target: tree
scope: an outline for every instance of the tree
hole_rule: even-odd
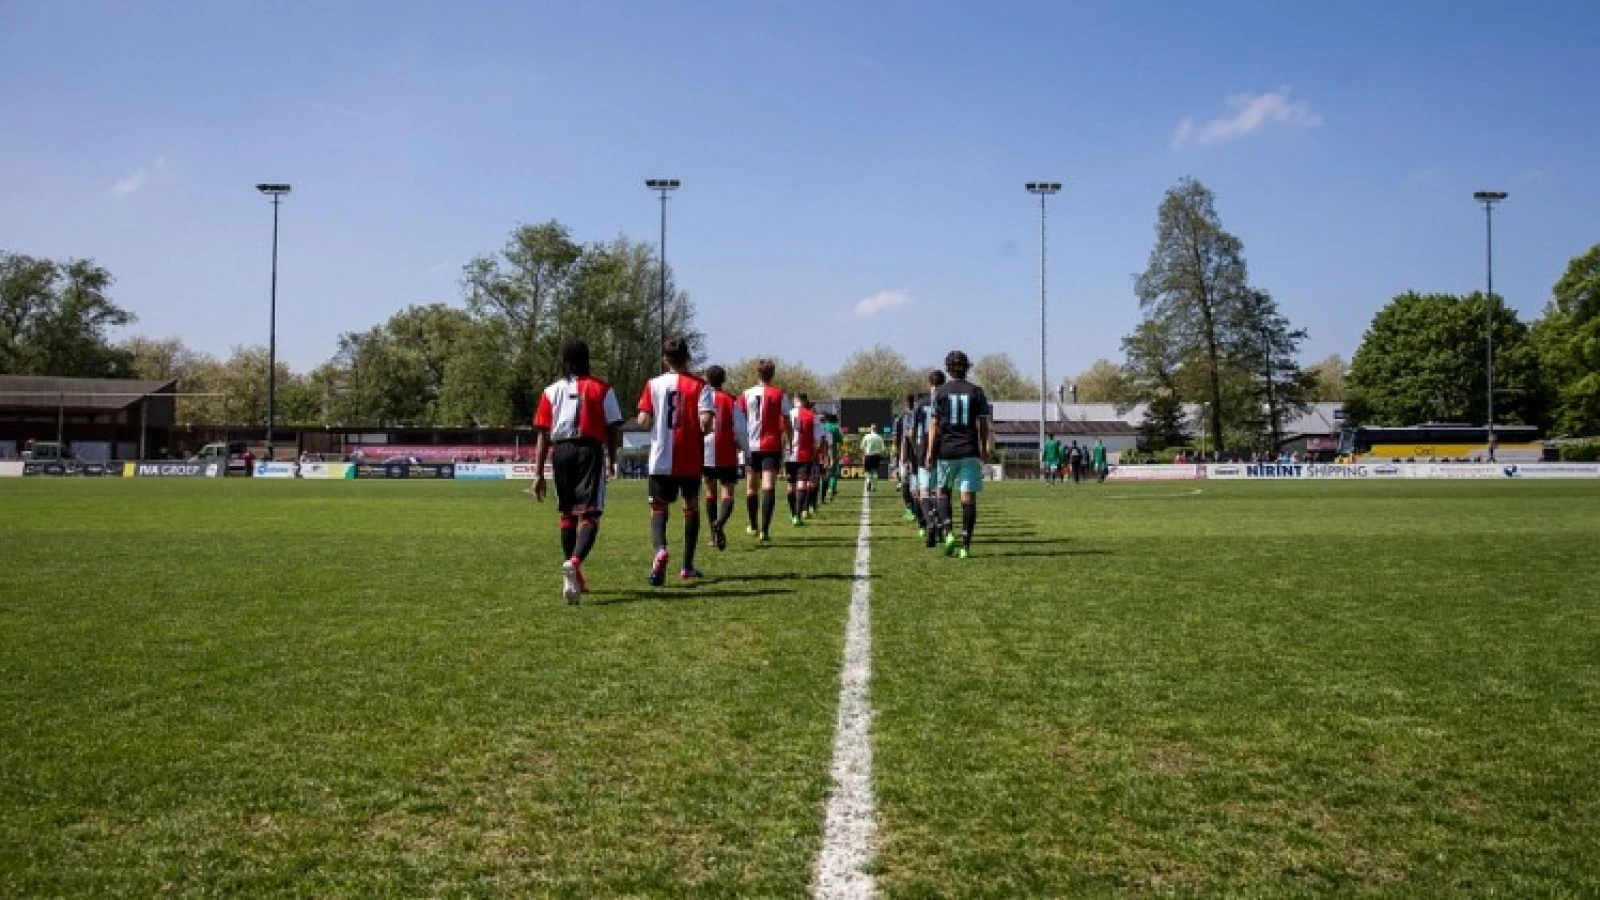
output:
[[[1346,389],[1345,384],[1349,366],[1339,354],[1333,354],[1306,368],[1305,372],[1311,378],[1308,399],[1315,402],[1339,402],[1346,400]]]
[[[1013,360],[1006,353],[991,353],[981,357],[972,364],[971,380],[982,387],[990,400],[1038,400],[1040,387],[1022,374]]]
[[[468,347],[499,352],[502,375],[490,379],[479,361],[471,366],[476,386],[465,394],[447,388],[449,412],[460,413],[468,395],[474,416],[486,409],[497,419],[501,413],[491,395],[503,389],[510,399],[509,420],[527,421],[537,392],[559,373],[559,346],[566,337],[581,337],[589,343],[595,374],[612,382],[620,396],[637,396],[645,381],[660,371],[660,317],[664,308],[667,334],[687,338],[699,359],[707,355],[703,336],[695,330],[693,303],[676,285],[668,266],[664,300],[661,296],[661,270],[650,246],[621,238],[610,243],[579,246],[560,222],[518,227],[499,256],[479,257],[466,265],[463,285],[472,319],[491,330],[486,338],[480,334]]]
[[[831,399],[835,396],[830,381],[799,362],[790,363],[776,357],[768,357],[773,359],[776,365],[775,384],[791,396],[806,393],[812,400]],[[725,367],[728,373],[729,387],[737,393],[758,383],[755,367],[760,357],[751,357]]]
[[[159,339],[132,337],[122,342],[118,347],[129,359],[131,377],[159,381],[176,381],[178,394],[191,395],[207,392],[207,377],[215,368],[216,360],[208,354],[189,349],[178,337]],[[222,404],[215,398],[195,396],[180,396],[175,402],[177,421],[188,423],[220,423],[226,421],[221,416]]]
[[[1147,404],[1144,416],[1138,428],[1141,446],[1148,450],[1157,451],[1176,446],[1183,446],[1188,442],[1186,425],[1182,403],[1174,392],[1164,391],[1154,396]]]
[[[127,377],[131,369],[127,355],[109,342],[108,330],[130,324],[136,317],[111,301],[107,292],[113,280],[108,271],[87,260],[70,260],[64,263],[0,251],[0,373],[73,377]]]
[[[1075,402],[1086,403],[1112,403],[1122,407],[1130,406],[1138,401],[1138,390],[1121,368],[1107,359],[1098,359],[1072,380],[1077,389]]]
[[[1553,296],[1543,316],[1533,327],[1532,337],[1549,380],[1554,402],[1554,427],[1558,432],[1569,435],[1600,435],[1600,243],[1572,260],[1553,289]]]
[[[1122,341],[1127,361],[1123,369],[1124,378],[1134,393],[1134,399],[1148,404],[1139,429],[1141,444],[1152,451],[1186,443],[1181,384],[1184,378],[1188,359],[1172,332],[1172,323],[1161,319],[1147,318],[1139,324],[1134,333]]]
[[[1214,446],[1223,447],[1223,421],[1229,409],[1224,406],[1223,381],[1229,322],[1237,320],[1237,310],[1246,295],[1247,277],[1241,241],[1222,229],[1211,192],[1196,180],[1187,177],[1167,193],[1158,211],[1157,238],[1146,271],[1137,278],[1136,291],[1147,321],[1160,321],[1178,348],[1196,359],[1207,377],[1203,397],[1209,400],[1209,422]]]
[[[849,357],[833,379],[833,385],[839,397],[860,398],[879,398],[898,401],[909,393],[919,393],[923,380],[900,353],[882,344],[876,344],[869,349],[857,351]]]
[[[1227,357],[1232,366],[1247,377],[1246,402],[1236,405],[1241,423],[1258,437],[1266,437],[1268,447],[1275,450],[1282,441],[1284,423],[1288,416],[1305,411],[1312,380],[1295,362],[1299,346],[1306,336],[1306,331],[1292,328],[1269,293],[1256,289],[1247,289],[1230,311],[1231,321],[1227,323]]]
[[[1484,296],[1477,293],[1465,296],[1408,293],[1400,295],[1377,313],[1352,361],[1348,378],[1351,406],[1347,417],[1354,421],[1386,425],[1408,425],[1426,422],[1449,422],[1482,425],[1486,420],[1486,386],[1484,330]],[[1545,415],[1544,390],[1536,352],[1528,336],[1528,327],[1496,297],[1492,304],[1495,357],[1496,421],[1529,424],[1541,423]]]

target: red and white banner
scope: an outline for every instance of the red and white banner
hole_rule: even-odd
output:
[[[531,443],[520,445],[345,445],[344,452],[347,456],[357,450],[361,451],[367,463],[379,463],[391,457],[406,457],[425,462],[446,462],[472,459],[484,463],[532,461],[535,446]]]

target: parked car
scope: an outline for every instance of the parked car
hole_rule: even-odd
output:
[[[250,462],[244,457],[249,448],[247,443],[242,441],[234,441],[225,443],[220,442],[205,445],[195,454],[189,457],[189,461],[212,462],[226,460],[228,476],[248,476]]]

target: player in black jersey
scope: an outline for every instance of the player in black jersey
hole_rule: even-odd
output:
[[[993,452],[993,437],[990,405],[982,388],[966,381],[970,363],[965,352],[954,350],[947,355],[944,366],[951,379],[936,390],[931,405],[931,423],[926,461],[934,472],[933,486],[938,494],[938,520],[943,531],[945,554],[968,558],[976,519],[976,495],[982,490],[983,460]],[[959,547],[954,533],[951,494],[959,492],[963,516],[961,541]]]

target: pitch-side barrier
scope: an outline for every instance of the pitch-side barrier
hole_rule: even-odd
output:
[[[1111,466],[1107,478],[1115,482],[1225,480],[1373,480],[1396,479],[1500,480],[1509,479],[1600,479],[1600,463],[1376,463],[1337,464],[1315,463],[1275,463],[1128,465]],[[534,480],[539,470],[532,463],[304,463],[259,461],[252,468],[253,477],[269,479],[366,480]],[[221,478],[227,473],[219,462],[171,461],[0,461],[0,477]]]

